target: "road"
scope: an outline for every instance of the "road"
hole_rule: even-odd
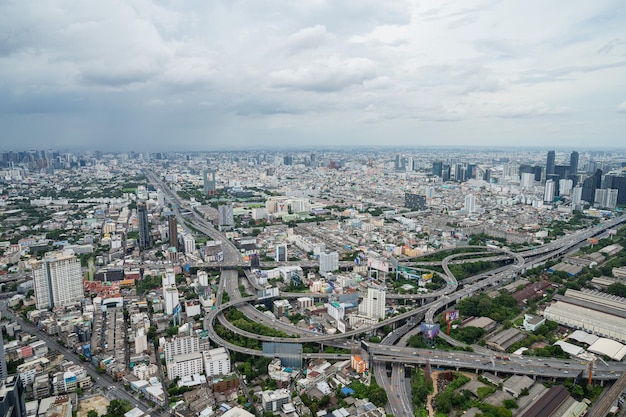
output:
[[[91,376],[94,386],[100,387],[107,392],[107,396],[125,400],[142,411],[153,416],[164,417],[169,417],[169,413],[159,410],[155,410],[146,402],[127,392],[121,384],[114,381],[107,375],[98,373],[92,364],[84,362],[72,351],[58,344],[55,338],[51,337],[31,324],[23,320],[21,317],[14,315],[12,311],[6,309],[6,302],[0,303],[0,309],[4,317],[8,317],[16,321],[23,329],[36,336],[41,340],[45,342],[49,349],[58,351],[63,354],[66,359],[84,368],[87,374]]]

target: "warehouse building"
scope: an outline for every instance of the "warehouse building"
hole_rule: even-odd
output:
[[[558,301],[544,309],[544,318],[575,329],[581,329],[596,335],[606,337],[623,343],[626,342],[626,334],[623,329],[626,329],[626,318],[616,316],[592,309],[572,304],[562,301]]]

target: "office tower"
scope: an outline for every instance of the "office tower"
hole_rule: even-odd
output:
[[[414,167],[413,168],[414,162],[414,161],[413,157],[409,157],[407,158],[406,171],[408,172],[413,171]]]
[[[167,220],[168,228],[169,246],[171,247],[178,248],[178,232],[177,221],[175,213],[171,212],[167,212],[165,215]]]
[[[548,179],[545,184],[544,195],[544,199],[543,201],[547,203],[552,203],[554,202],[555,192],[555,183],[552,179]]]
[[[322,274],[335,271],[339,269],[339,257],[338,252],[332,252],[328,250],[320,253],[319,264],[319,273]]]
[[[8,376],[7,372],[6,355],[1,332],[0,333],[0,381],[4,379]]]
[[[364,298],[359,306],[359,313],[374,319],[384,319],[386,314],[385,306],[386,300],[386,287],[370,284],[367,294]]]
[[[568,165],[555,165],[554,171],[554,175],[558,175],[559,179],[567,179],[570,175],[570,166]]]
[[[578,170],[579,157],[579,153],[577,151],[573,151],[570,156],[570,175],[577,176]]]
[[[397,154],[395,159],[395,163],[394,166],[396,170],[400,170],[402,167],[402,159],[401,154]]]
[[[310,162],[312,167],[317,167],[317,161],[316,154],[314,153],[310,155]]]
[[[188,254],[191,254],[195,252],[196,248],[196,243],[195,239],[191,234],[185,233],[183,236],[183,244],[184,252]]]
[[[541,182],[542,176],[542,167],[540,166],[535,166],[534,165],[533,170],[535,177],[535,181],[537,182]]]
[[[43,260],[34,262],[33,267],[34,288],[37,309],[43,309],[72,304],[82,301],[83,297],[83,289],[81,265],[71,250],[69,251],[55,252],[47,253]]]
[[[552,150],[547,153],[546,170],[546,176],[550,175],[555,173],[555,152],[556,151]]]
[[[443,181],[449,181],[451,177],[451,169],[450,165],[446,164],[444,164],[442,170],[442,177]]]
[[[491,182],[491,180],[492,170],[489,168],[484,171],[483,180],[487,182]]]
[[[465,210],[468,214],[472,214],[476,211],[475,196],[472,194],[467,194],[465,198],[464,207],[464,212]]]
[[[219,230],[232,230],[235,225],[233,211],[233,207],[231,204],[229,204],[218,206],[218,224]]]
[[[294,160],[293,156],[284,156],[283,161],[284,165],[290,166],[293,165],[293,160]]]
[[[137,205],[138,229],[139,229],[139,248],[145,248],[150,246],[150,230],[147,213],[147,208],[145,202],[139,202]]]
[[[216,194],[216,171],[211,168],[204,170],[203,177],[204,195],[212,195]]]
[[[476,173],[477,169],[475,164],[467,164],[467,171],[466,180],[475,179],[476,177]]]
[[[432,175],[440,177],[442,177],[443,167],[443,162],[441,161],[434,161],[432,164]]]
[[[287,244],[279,244],[275,246],[274,251],[275,251],[274,256],[274,260],[277,262],[286,262],[287,260],[288,255],[287,248]]]
[[[26,417],[27,413],[25,403],[25,388],[21,378],[16,375],[12,375],[0,380],[0,417]]]
[[[410,193],[405,193],[405,207],[414,210],[426,210],[426,196],[418,194]]]

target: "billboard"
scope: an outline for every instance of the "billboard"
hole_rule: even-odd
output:
[[[341,321],[343,320],[338,320],[337,323],[337,330],[341,332],[341,333],[345,333],[346,331],[346,327],[345,322]]]
[[[265,289],[257,291],[257,297],[259,301],[270,298],[275,298],[279,296],[279,291],[277,287],[270,287]]]
[[[388,262],[382,260],[376,259],[368,258],[367,263],[368,267],[379,271],[388,272],[389,268],[389,266]]]
[[[429,339],[434,339],[437,335],[439,332],[440,328],[438,324],[422,323],[421,326],[421,331],[424,336]]]
[[[445,312],[445,320],[448,321],[453,321],[458,319],[459,317],[459,311],[457,310],[450,310]]]
[[[422,280],[425,281],[429,281],[433,279],[434,273],[430,273],[426,274],[423,274],[421,277]]]
[[[404,266],[398,266],[397,270],[405,279],[416,280],[420,280],[421,276],[421,274],[418,269],[410,267]]]
[[[181,311],[182,305],[179,303],[173,310],[172,315],[176,315],[180,313]]]

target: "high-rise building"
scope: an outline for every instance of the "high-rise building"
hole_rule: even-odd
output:
[[[552,203],[554,202],[555,192],[555,183],[552,179],[548,179],[545,184],[544,194],[544,198],[543,201],[547,203]]]
[[[176,336],[167,342],[165,338],[159,339],[160,346],[163,346],[164,359],[167,361],[171,360],[174,356],[198,352],[200,352],[200,339],[196,336]]]
[[[165,195],[162,189],[157,189],[157,204],[161,207],[165,207]]]
[[[534,173],[529,172],[525,172],[521,174],[521,181],[520,183],[522,188],[527,189],[531,189],[533,186],[535,182],[535,177]]]
[[[225,205],[218,206],[218,226],[221,231],[226,230],[232,230],[235,225],[233,211],[233,207],[230,203]]]
[[[12,375],[0,380],[0,417],[26,417],[27,413],[25,403],[25,388],[22,382],[22,379],[16,375]]]
[[[570,176],[577,177],[578,172],[579,154],[577,151],[573,151],[570,156]],[[574,186],[576,183],[575,181]]]
[[[36,300],[36,307],[39,309],[44,309],[73,304],[82,301],[83,297],[83,287],[81,266],[79,261],[71,251],[53,252],[47,253],[42,261],[36,261],[33,265],[34,289]]]
[[[626,204],[626,176],[606,175],[604,179],[603,188],[618,189],[618,197],[617,204]]]
[[[137,209],[139,240],[139,248],[147,248],[150,244],[150,228],[148,220],[147,212],[147,208],[145,202],[139,202],[137,205]]]
[[[410,193],[405,193],[405,207],[414,210],[426,210],[426,197],[425,195]]]
[[[319,264],[319,273],[322,274],[335,271],[339,269],[339,256],[337,251],[332,252],[328,250],[320,253]]]
[[[442,177],[443,181],[449,181],[451,177],[451,169],[450,165],[446,164],[444,164],[442,170]]]
[[[175,213],[171,212],[166,212],[166,216],[168,227],[168,233],[169,243],[170,247],[178,248],[178,230],[177,221]]]
[[[474,213],[476,210],[475,196],[473,194],[469,194],[465,196],[464,207],[464,211],[465,211],[470,214]]]
[[[359,307],[359,313],[374,319],[384,319],[386,314],[386,310],[385,306],[386,302],[386,287],[370,284],[368,290],[366,297],[364,297]]]
[[[546,175],[550,175],[555,173],[555,150],[550,150],[552,151],[548,151],[547,155],[546,168]]]
[[[203,352],[204,358],[204,362],[205,372],[207,377],[212,377],[220,375],[225,375],[231,373],[231,367],[230,358],[228,353],[224,347],[220,347]]]
[[[277,262],[286,262],[288,257],[287,244],[283,243],[281,244],[275,245],[274,252],[274,260]]]
[[[204,195],[212,195],[216,194],[216,171],[211,168],[204,170],[203,177]]]
[[[442,177],[443,166],[443,162],[441,161],[434,161],[432,164],[432,175],[440,177]]]
[[[582,200],[583,189],[582,186],[578,185],[579,186],[574,187],[572,191],[572,203],[575,204],[581,204]]]
[[[569,196],[571,193],[573,186],[573,181],[570,179],[563,179],[559,180],[559,196]]]
[[[616,208],[618,195],[618,190],[614,189],[595,189],[594,204],[595,205],[601,208],[607,208],[612,209]]]
[[[1,332],[0,333],[0,381],[7,377],[8,376],[7,372],[6,355]]]
[[[168,287],[163,289],[164,306],[165,314],[170,316],[174,314],[175,309],[179,306],[179,295],[178,291],[176,287]]]

